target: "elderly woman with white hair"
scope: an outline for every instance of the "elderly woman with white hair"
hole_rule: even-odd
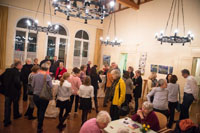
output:
[[[109,116],[108,112],[104,111],[100,111],[97,116],[96,118],[93,118],[89,120],[84,123],[80,130],[80,133],[100,133],[104,132],[102,130],[107,127],[107,126],[111,120],[110,115]]]
[[[159,112],[163,114],[164,114],[167,118],[169,114],[168,109],[168,96],[167,81],[164,79],[160,79],[157,84],[159,86],[153,89],[152,90],[147,96],[148,101],[151,102],[151,98],[152,96],[154,97],[153,102],[154,111],[155,111]]]
[[[27,101],[27,91],[28,81],[28,77],[31,72],[31,68],[34,66],[30,63],[32,63],[32,60],[29,58],[26,59],[26,63],[27,64],[23,65],[23,67],[21,71],[21,79],[23,83],[23,101]]]
[[[148,124],[152,130],[157,131],[161,130],[160,129],[159,122],[157,117],[154,111],[153,110],[153,104],[147,101],[143,103],[142,108],[143,109],[139,109],[136,114],[135,113],[132,117],[132,120],[138,122],[142,124]]]
[[[122,104],[123,102],[124,104],[126,92],[126,86],[124,80],[121,78],[120,71],[116,69],[115,69],[111,71],[111,75],[112,75],[114,82],[112,83],[111,90],[112,91],[111,94],[111,102],[110,113],[112,120],[116,120],[119,119],[120,113],[119,115],[119,110]]]

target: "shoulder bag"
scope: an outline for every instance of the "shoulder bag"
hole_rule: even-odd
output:
[[[48,101],[53,99],[52,90],[51,91],[52,88],[47,84],[46,77],[47,76],[45,73],[44,78],[44,82],[43,87],[40,93],[40,96],[39,96],[41,99],[48,100]]]

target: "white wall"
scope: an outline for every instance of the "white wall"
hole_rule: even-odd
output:
[[[104,46],[102,48],[102,55],[111,55],[111,61],[119,62],[120,53],[128,53],[128,59],[127,66],[132,65],[135,69],[138,69],[139,57],[142,52],[147,52],[147,59],[145,73],[143,77],[145,80],[150,74],[150,65],[153,64],[170,66],[174,66],[174,74],[178,75],[179,81],[182,89],[184,85],[184,80],[181,75],[181,69],[186,68],[191,70],[192,66],[192,61],[193,57],[200,57],[200,52],[194,52],[200,50],[200,14],[200,0],[184,0],[185,23],[186,31],[190,30],[194,33],[195,37],[194,41],[190,44],[186,44],[185,46],[180,45],[176,45],[172,46],[168,44],[161,45],[154,37],[155,33],[165,28],[166,22],[169,14],[169,10],[171,5],[172,0],[154,0],[145,4],[141,5],[139,10],[128,9],[117,13],[116,15],[117,23],[117,37],[123,40],[122,46],[118,47]],[[108,26],[109,18],[107,18],[104,24],[104,37],[108,36],[107,35],[107,30]],[[158,78],[165,78],[165,75],[158,74]],[[182,21],[180,21],[180,26],[182,29]],[[113,32],[110,34],[112,40]],[[111,32],[113,29],[113,22],[111,28],[112,26]]]

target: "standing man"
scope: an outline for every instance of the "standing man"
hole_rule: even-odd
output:
[[[29,58],[26,59],[26,63],[27,64],[23,65],[23,67],[21,71],[21,79],[23,83],[23,101],[27,101],[27,91],[28,81],[28,77],[31,72],[31,68],[34,66],[31,64],[31,59]]]
[[[90,76],[91,66],[90,68],[91,62],[92,61],[88,61],[86,73],[86,75]]]
[[[50,73],[51,71],[52,75],[55,75],[56,73],[56,71],[59,66],[59,60],[58,62],[57,56],[54,56],[52,61],[51,64],[52,64],[50,68]]]
[[[6,70],[3,74],[3,85],[5,89],[5,99],[4,116],[4,126],[6,127],[10,125],[11,123],[10,117],[11,113],[11,105],[13,102],[14,118],[15,119],[17,119],[21,117],[22,116],[19,112],[19,101],[21,89],[20,78],[20,72],[18,72],[22,69],[22,65],[21,61],[16,61],[14,64],[14,68],[10,68],[6,69]]]
[[[141,96],[142,90],[142,82],[141,71],[139,70],[138,69],[135,73],[135,78],[134,76],[133,81],[135,88],[133,91],[133,92],[135,99],[135,113],[137,113],[138,107],[138,100]]]
[[[196,100],[198,96],[198,88],[197,83],[193,76],[191,76],[189,70],[185,69],[184,69],[180,72],[182,72],[182,75],[185,79],[186,77],[186,83],[184,89],[184,95],[182,105],[181,104],[180,120],[189,118],[189,109],[194,100]]]

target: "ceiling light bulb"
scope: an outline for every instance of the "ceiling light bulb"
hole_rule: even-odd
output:
[[[175,29],[174,33],[177,34],[178,33],[178,29]]]
[[[40,22],[38,20],[34,20],[36,21],[34,22],[38,24]]]
[[[189,35],[193,32],[190,31],[189,30],[187,34]]]
[[[117,39],[119,38],[115,37],[115,41],[119,40]]]
[[[164,34],[164,30],[162,30],[161,29],[160,34]]]
[[[57,2],[57,0],[53,0],[53,2]]]
[[[111,38],[107,36],[106,39],[107,40],[109,40]]]
[[[109,5],[110,3],[110,7],[114,7],[115,3],[114,1],[110,1]]]
[[[70,9],[71,7],[70,3],[69,5],[68,3],[67,8]]]
[[[52,25],[51,24],[51,22],[47,22],[48,26]]]
[[[100,37],[101,42],[103,39],[103,37]]]

